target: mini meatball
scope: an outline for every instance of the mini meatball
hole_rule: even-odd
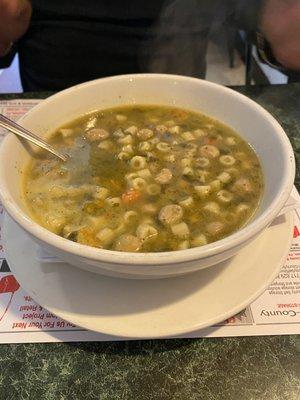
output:
[[[146,140],[152,137],[153,135],[153,131],[150,129],[145,128],[140,130],[137,133],[138,138],[142,140]]]
[[[136,236],[129,234],[125,234],[120,236],[117,240],[115,244],[115,250],[119,251],[132,252],[138,252],[141,246],[141,242]]]
[[[252,192],[253,190],[253,188],[251,182],[250,183],[249,179],[243,177],[241,178],[240,178],[234,183],[233,188],[236,191],[243,194],[247,194]]]
[[[220,151],[219,150],[216,146],[210,145],[205,145],[200,148],[200,155],[203,157],[211,158],[215,158],[219,156],[220,155]]]
[[[94,128],[85,133],[85,135],[86,137],[89,142],[94,142],[103,140],[108,138],[109,137],[109,133],[107,130],[99,128]]]
[[[178,222],[182,219],[183,215],[183,208],[178,205],[171,205],[173,204],[165,206],[160,210],[158,218],[163,224],[169,225],[172,225]]]
[[[167,184],[171,181],[173,176],[171,171],[167,168],[163,168],[160,172],[155,178],[155,181],[160,184],[163,185]]]
[[[158,125],[157,127],[156,125],[156,130],[159,134],[163,134],[163,133],[167,132],[168,128],[164,125]]]

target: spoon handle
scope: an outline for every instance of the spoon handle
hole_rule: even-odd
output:
[[[50,152],[58,157],[62,160],[65,161],[67,160],[67,156],[59,152],[41,138],[34,134],[29,131],[0,113],[0,126],[17,135],[30,141],[36,145]]]

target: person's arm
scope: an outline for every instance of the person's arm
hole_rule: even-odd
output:
[[[274,56],[278,62],[286,68],[293,70],[300,70],[300,0],[268,0],[264,2],[261,14],[260,23],[260,28],[263,34],[269,43]]]
[[[0,64],[5,64],[2,66],[7,66],[11,60],[11,55],[13,47],[13,44],[17,41],[24,35],[28,28],[30,21],[32,10],[31,3],[27,0],[0,0]]]
[[[235,23],[237,27],[250,33],[250,37],[252,37],[258,48],[258,54],[261,60],[276,68],[287,70],[300,70],[300,0],[233,0],[235,5],[234,10],[234,15]]]

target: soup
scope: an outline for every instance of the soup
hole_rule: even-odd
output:
[[[261,166],[255,152],[235,131],[221,123],[204,115],[183,109],[163,106],[139,106],[135,105],[102,110],[81,117],[56,130],[49,140],[52,145],[70,156],[66,163],[44,152],[32,159],[24,178],[24,196],[33,219],[49,230],[67,239],[93,247],[130,252],[153,252],[181,250],[204,245],[223,238],[243,227],[255,213],[262,195],[263,181]]]

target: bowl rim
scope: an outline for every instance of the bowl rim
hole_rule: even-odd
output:
[[[97,85],[102,82],[125,80],[161,79],[179,82],[190,82],[197,85],[201,84],[219,90],[222,95],[231,94],[263,116],[271,124],[286,155],[284,162],[286,172],[282,183],[272,201],[270,207],[244,227],[236,232],[220,240],[201,247],[196,247],[188,249],[163,252],[140,253],[122,252],[96,248],[71,241],[49,231],[41,226],[28,216],[23,213],[10,194],[5,182],[3,163],[4,155],[14,136],[9,134],[4,139],[0,149],[0,197],[6,210],[13,219],[24,229],[39,240],[61,251],[96,262],[103,262],[108,264],[149,265],[156,267],[163,265],[184,263],[204,259],[227,251],[240,246],[255,236],[263,229],[269,225],[278,214],[288,198],[293,187],[295,172],[295,162],[293,150],[288,138],[283,129],[273,116],[260,105],[244,95],[224,86],[204,80],[185,76],[166,74],[153,74],[144,73],[140,74],[134,74],[120,75],[102,78],[86,82],[61,91],[49,97],[34,107],[17,121],[22,125],[31,114],[37,112],[42,108],[62,97],[87,87]]]

